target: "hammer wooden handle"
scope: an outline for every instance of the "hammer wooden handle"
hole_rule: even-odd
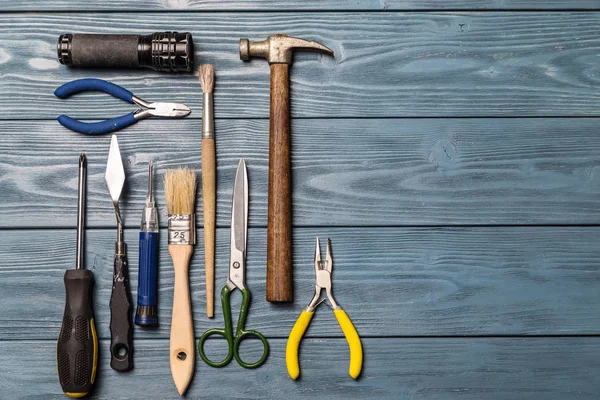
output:
[[[269,177],[268,198],[267,255],[266,297],[268,302],[291,302],[293,297],[292,290],[292,234],[291,201],[291,157],[289,75],[289,64],[275,63],[270,65],[271,72],[270,107]]]

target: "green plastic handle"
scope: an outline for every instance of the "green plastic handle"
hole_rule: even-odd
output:
[[[200,338],[198,345],[199,354],[203,361],[210,366],[217,368],[225,367],[230,362],[233,357],[233,332],[231,311],[230,304],[230,295],[232,290],[226,285],[223,288],[221,292],[221,299],[225,325],[225,329],[215,328],[207,330]],[[209,337],[214,335],[221,336],[226,339],[228,346],[228,353],[222,361],[218,362],[214,362],[207,357],[204,351],[204,343]]]
[[[260,333],[253,330],[247,331],[244,329],[250,303],[251,299],[250,291],[246,288],[241,290],[242,296],[242,302],[234,339],[233,334],[233,327],[230,300],[232,290],[228,286],[224,286],[221,292],[221,299],[225,325],[225,329],[215,328],[207,330],[200,338],[198,345],[199,354],[203,361],[212,367],[219,368],[225,366],[230,362],[232,358],[235,358],[239,365],[245,368],[255,368],[263,364],[268,356],[269,350],[267,339]],[[227,340],[228,346],[228,354],[221,362],[214,362],[207,357],[204,351],[204,345],[207,339],[214,335],[222,336]],[[257,337],[263,344],[264,350],[260,359],[253,363],[247,363],[242,360],[238,353],[241,342],[250,337]]]
[[[241,307],[236,330],[236,334],[234,340],[234,357],[240,366],[250,369],[258,367],[264,363],[269,353],[269,346],[266,338],[260,333],[254,330],[245,330],[245,322],[248,312],[251,299],[251,292],[246,288],[241,290],[242,294],[242,307]],[[257,337],[263,344],[263,353],[260,359],[253,363],[247,363],[242,360],[239,355],[239,349],[241,342],[250,337]]]

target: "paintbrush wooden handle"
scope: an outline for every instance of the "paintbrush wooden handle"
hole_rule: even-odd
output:
[[[195,362],[194,331],[193,326],[189,284],[189,267],[190,261],[193,251],[193,245],[184,245],[170,244],[168,248],[173,262],[175,277],[172,317],[170,339],[170,363],[172,376],[180,396],[184,394],[192,378],[194,372]]]
[[[216,171],[215,140],[207,138],[202,140],[202,180],[203,200],[204,234],[205,268],[206,292],[206,312],[208,317],[212,318],[214,314],[214,279],[215,257],[215,230],[216,208]]]

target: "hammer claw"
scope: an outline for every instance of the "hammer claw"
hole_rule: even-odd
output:
[[[282,63],[291,65],[292,61],[292,53],[296,50],[300,50],[321,52],[334,57],[334,52],[329,48],[316,41],[311,41],[296,37],[290,37],[284,34],[276,34],[263,41],[255,42],[251,42],[247,39],[240,39],[240,58],[245,61],[249,60],[252,57],[261,57],[266,58],[269,64]]]
[[[287,37],[287,39],[282,47],[286,48],[291,48],[291,50],[302,50],[322,52],[330,56],[334,56],[334,52],[329,48],[316,41],[309,41],[301,38],[293,37]]]

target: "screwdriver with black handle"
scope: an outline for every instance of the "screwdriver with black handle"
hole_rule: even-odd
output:
[[[83,251],[84,239],[85,205],[86,170],[86,156],[81,152],[79,160],[78,197],[76,265],[75,269],[67,270],[64,277],[66,293],[66,301],[64,315],[57,345],[57,364],[59,380],[63,391],[67,395],[75,398],[82,397],[91,391],[96,377],[98,354],[98,341],[95,327],[92,300],[92,293],[95,280],[92,272],[84,268],[84,255]]]

